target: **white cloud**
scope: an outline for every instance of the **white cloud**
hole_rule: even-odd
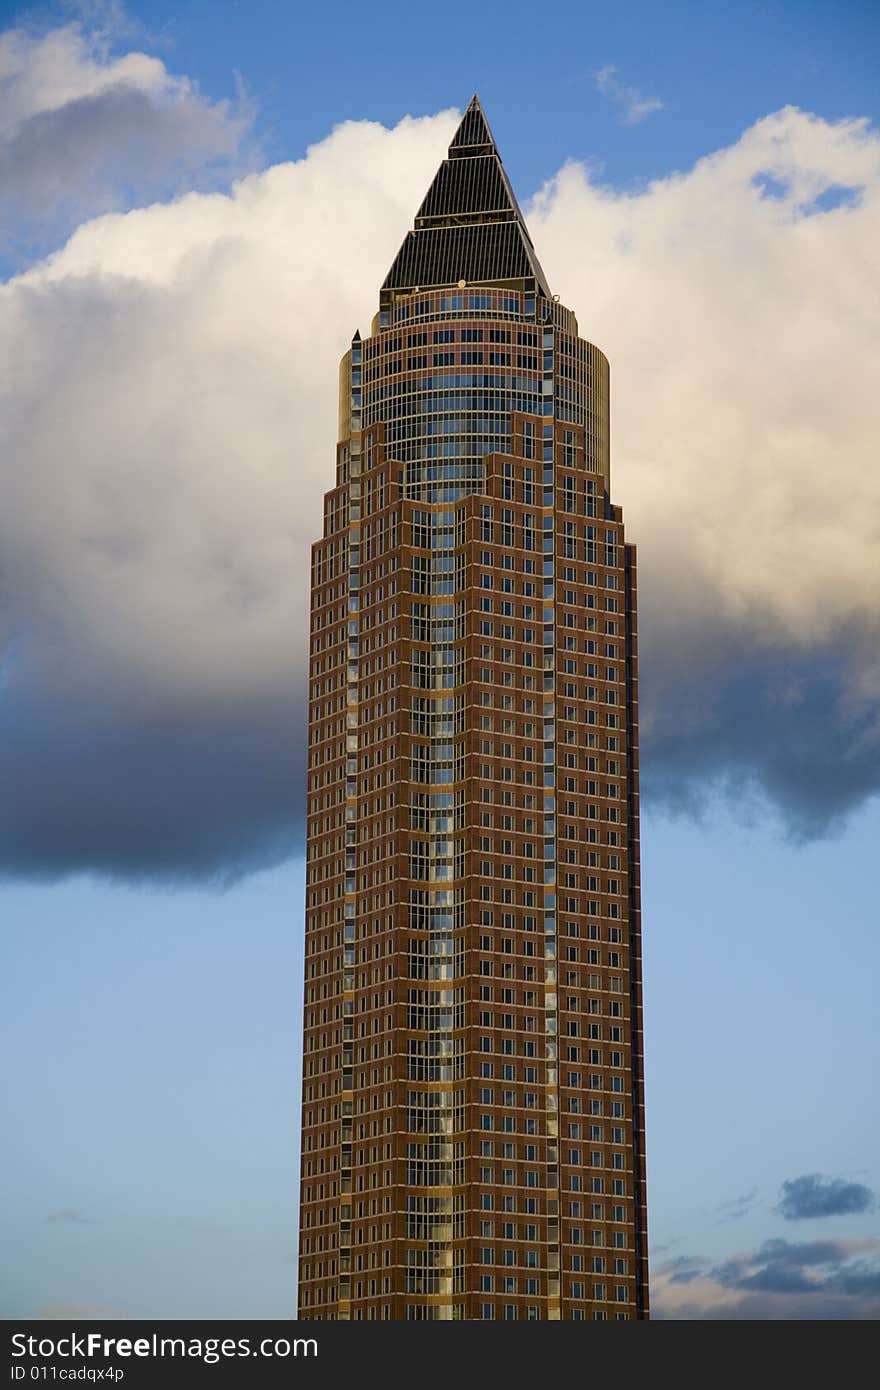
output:
[[[615,195],[591,184],[583,168],[572,164],[544,191],[530,221],[562,301],[579,306],[582,328],[612,359],[615,400],[613,463],[633,533],[661,547],[660,536],[675,534],[675,545],[662,544],[665,573],[684,594],[698,580],[712,587],[722,617],[749,625],[759,638],[782,632],[804,642],[824,639],[845,619],[878,617],[880,476],[874,466],[877,422],[876,260],[872,252],[880,218],[880,138],[859,120],[833,125],[789,108],[752,126],[737,144],[699,162],[691,172],[655,182],[639,195]],[[809,215],[811,204],[828,188],[841,185],[860,190],[860,205]],[[786,188],[780,197],[761,196],[759,183],[766,174]]]
[[[51,260],[0,289],[0,335],[16,348],[0,385],[0,430],[6,497],[0,527],[4,587],[2,622],[8,749],[0,818],[11,862],[27,871],[92,863],[123,873],[206,871],[291,853],[300,816],[309,547],[321,530],[321,495],[334,479],[337,361],[356,327],[368,328],[381,281],[455,126],[449,113],[385,129],[364,122],[344,125],[297,164],[280,165],[238,183],[232,195],[190,195],[175,203],[89,221]]]
[[[596,73],[595,83],[597,91],[611,100],[621,108],[623,122],[630,125],[637,124],[653,113],[665,109],[665,102],[657,98],[644,98],[638,89],[627,85],[619,77],[617,68],[613,65],[606,65]]]
[[[80,228],[61,252],[8,286],[0,300],[17,356],[8,457],[27,458],[27,468],[16,467],[3,547],[55,638],[71,627],[85,645],[72,662],[65,652],[65,680],[89,688],[96,659],[146,691],[200,700],[244,696],[272,681],[284,687],[302,673],[308,549],[320,531],[322,494],[333,482],[337,362],[357,326],[366,330],[376,306],[377,289],[423,189],[424,171],[440,160],[455,121],[447,115],[401,124],[393,133],[368,123],[344,125],[299,163],[278,166],[238,183],[232,195],[191,195],[173,204],[95,220]]]
[[[45,247],[49,237],[68,230],[86,215],[187,188],[195,176],[203,182],[217,162],[225,166],[239,155],[251,121],[247,103],[207,102],[188,78],[171,74],[157,57],[135,51],[113,56],[110,41],[125,29],[111,15],[109,28],[75,22],[40,34],[19,26],[0,33],[0,223],[4,228],[4,240],[15,248],[35,242]]]
[[[880,137],[862,120],[831,124],[789,107],[755,124],[735,145],[633,195],[616,194],[593,184],[583,167],[570,165],[542,192],[530,226],[555,290],[580,311],[581,330],[605,349],[613,363],[613,483],[641,552],[641,651],[652,674],[644,709],[646,742],[669,740],[669,776],[698,756],[705,735],[707,758],[727,740],[733,759],[748,760],[750,742],[766,760],[789,757],[778,778],[807,795],[810,767],[838,786],[840,806],[866,773],[876,790],[880,744],[877,643],[880,608],[880,475],[875,464],[878,430],[877,262],[874,249],[880,232]],[[815,200],[840,187],[852,191],[848,200],[827,212]],[[785,751],[800,730],[812,744]],[[682,741],[682,721],[690,721],[691,752]],[[762,193],[769,178],[777,196]]]
[[[383,127],[365,122],[344,124],[300,161],[246,177],[228,194],[197,195],[87,222],[54,257],[0,289],[0,340],[15,347],[0,378],[0,456],[5,461],[0,532],[8,751],[0,819],[11,862],[27,872],[87,865],[122,872],[201,872],[291,852],[299,816],[309,543],[320,533],[320,495],[333,481],[336,363],[355,327],[368,332],[379,285],[455,127],[453,113]],[[753,778],[793,813],[809,802],[817,825],[880,785],[876,655],[880,478],[874,465],[876,339],[873,316],[880,141],[859,121],[835,126],[789,109],[751,127],[737,144],[629,197],[595,186],[581,167],[568,166],[542,191],[529,224],[553,286],[612,360],[614,491],[640,550],[645,770],[672,797],[729,772]],[[856,205],[811,213],[811,200],[836,184],[861,189]],[[762,196],[758,181],[769,176],[788,189],[782,197]]]
[[[6,138],[28,120],[39,114],[56,111],[81,98],[93,96],[119,85],[130,85],[155,95],[164,95],[169,89],[187,92],[191,85],[184,79],[172,79],[158,59],[142,53],[131,53],[116,59],[108,58],[103,42],[76,23],[39,35],[17,27],[0,34],[0,135]]]

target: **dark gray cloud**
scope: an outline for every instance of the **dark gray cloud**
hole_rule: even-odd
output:
[[[40,33],[17,28],[0,33],[0,254],[21,260],[50,250],[87,217],[176,195],[193,188],[211,189],[242,171],[253,157],[251,143],[252,109],[242,96],[234,102],[208,102],[188,80],[171,75],[160,61],[143,53],[111,54],[111,40],[125,25],[112,23],[90,28],[78,23]]]
[[[749,1192],[722,1202],[718,1206],[719,1222],[729,1222],[742,1219],[753,1209],[757,1196],[757,1189],[753,1188]]]
[[[92,871],[115,878],[226,881],[301,853],[305,789],[309,550],[321,527],[321,495],[332,480],[339,348],[369,314],[400,215],[397,197],[414,203],[423,181],[423,144],[434,163],[437,121],[411,122],[397,136],[373,127],[344,129],[310,160],[246,180],[231,196],[184,201],[85,226],[50,265],[0,288],[0,329],[17,346],[18,370],[0,381],[0,453],[5,501],[0,523],[0,872],[37,878]],[[357,168],[369,170],[377,217],[382,229],[371,249],[361,234],[362,204],[343,197]],[[348,264],[354,236],[367,269]],[[302,238],[305,254],[292,254],[292,227]],[[442,119],[439,142],[448,141],[451,118]]]
[[[0,740],[5,786],[0,802],[0,862],[8,875],[37,878],[70,874],[92,864],[111,878],[142,880],[158,875],[170,882],[203,879],[226,883],[251,870],[281,862],[301,852],[304,744],[302,708],[292,694],[290,703],[252,700],[245,708],[146,713],[142,722],[106,691],[94,711],[67,708],[61,700],[37,704],[30,689],[21,702],[6,698],[6,732]]]
[[[880,641],[880,629],[867,624],[838,633],[833,641],[802,646],[772,644],[756,650],[744,633],[720,621],[716,630],[706,627],[701,654],[683,653],[688,680],[682,680],[682,664],[669,665],[677,646],[664,642],[668,624],[661,617],[653,634],[649,615],[641,619],[643,638],[643,791],[648,803],[681,814],[699,816],[717,792],[738,804],[743,814],[756,816],[771,808],[789,837],[804,841],[838,830],[858,807],[880,792],[880,706],[873,683],[865,679]],[[650,561],[645,562],[645,579],[650,580]]]
[[[873,1191],[865,1184],[839,1179],[825,1178],[818,1174],[807,1174],[782,1183],[782,1196],[777,1209],[787,1220],[803,1220],[864,1213],[872,1209],[876,1203]]]
[[[236,160],[248,122],[193,98],[162,104],[149,92],[122,84],[79,98],[56,110],[36,113],[0,142],[0,225],[5,229],[7,253],[26,247],[33,253],[58,242],[86,217],[161,198],[194,188],[206,189],[225,181],[241,166]]]
[[[711,1275],[726,1287],[777,1293],[807,1293],[815,1291],[818,1282],[825,1290],[830,1290],[852,1252],[852,1244],[838,1240],[817,1241],[794,1244],[778,1238],[765,1241],[753,1254],[734,1256],[712,1269]]]
[[[873,1319],[880,1315],[880,1241],[835,1239],[798,1243],[772,1238],[751,1252],[734,1255],[719,1263],[697,1256],[682,1256],[659,1267],[652,1282],[653,1315],[659,1318],[761,1319]]]
[[[84,224],[50,262],[0,288],[0,339],[15,345],[14,370],[0,375],[0,705],[0,872],[38,877],[88,871],[119,877],[226,880],[300,851],[304,802],[308,555],[321,523],[321,494],[333,480],[336,361],[355,327],[369,324],[377,286],[448,141],[454,118],[442,115],[386,131],[367,122],[344,125],[300,161],[250,176],[225,196],[187,198]],[[702,171],[628,200],[585,186],[573,202],[560,187],[535,216],[569,303],[592,306],[588,334],[614,354],[620,406],[615,489],[639,546],[643,793],[650,804],[692,814],[719,788],[746,812],[770,804],[796,838],[825,834],[880,788],[876,555],[877,471],[863,459],[875,394],[863,390],[859,370],[875,332],[840,306],[863,301],[859,254],[842,251],[844,233],[873,250],[872,199],[846,211],[846,223],[812,218],[810,258],[794,265],[787,221],[768,227],[766,207],[750,183],[773,149],[811,177],[818,157],[829,182],[854,181],[873,151],[861,130],[845,132],[791,111],[768,134],[757,127]],[[52,198],[70,130],[99,150],[102,126],[128,130],[112,180],[155,172],[147,146],[173,148],[173,122],[189,110],[192,153],[231,137],[186,85],[142,55],[118,70],[114,59],[66,45],[21,47],[1,139],[32,154],[15,160],[20,200]],[[705,305],[687,299],[694,255],[708,257],[703,278],[730,315],[738,311],[743,285],[717,235],[716,204],[730,197],[730,237],[750,244],[760,297],[791,293],[756,329],[773,361],[755,363],[753,321],[707,339]],[[771,331],[798,311],[809,281],[816,339],[850,343],[845,372],[831,384],[820,354],[790,359]],[[820,493],[833,454],[840,482],[824,508],[803,508],[803,496]],[[826,299],[816,257],[854,283]],[[713,235],[700,240],[707,197]],[[39,63],[50,63],[53,82],[37,81]],[[833,583],[810,561],[821,550]]]
[[[706,1271],[705,1261],[700,1257],[681,1255],[667,1261],[661,1265],[661,1272],[670,1283],[686,1284],[704,1276]],[[655,1247],[654,1253],[658,1253],[668,1247]]]

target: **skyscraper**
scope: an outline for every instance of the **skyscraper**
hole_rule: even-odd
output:
[[[577,335],[576,317],[550,291],[477,97],[473,98],[385,281],[369,339],[356,334],[341,364],[336,486],[326,494],[323,537],[312,551],[302,1161],[299,1317],[306,1319],[627,1319],[648,1317],[640,945],[636,560],[609,492],[609,373],[603,353]]]

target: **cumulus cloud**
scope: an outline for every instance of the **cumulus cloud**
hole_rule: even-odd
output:
[[[22,25],[0,33],[0,225],[3,229],[1,248],[21,254],[22,249],[46,248],[86,216],[198,186],[204,187],[241,158],[252,115],[246,101],[209,103],[187,77],[172,75],[158,58],[136,50],[114,56],[111,45],[125,26],[113,13],[105,11],[90,23],[76,22],[40,33]]]
[[[777,1209],[787,1220],[802,1220],[863,1213],[872,1209],[874,1205],[874,1194],[867,1185],[842,1179],[827,1179],[818,1174],[809,1174],[782,1183],[782,1197]]]
[[[700,1257],[680,1257],[661,1266],[652,1277],[652,1316],[661,1319],[763,1319],[786,1320],[821,1319],[875,1319],[880,1313],[880,1264],[877,1257],[880,1240],[831,1240],[797,1243],[776,1239],[766,1241],[756,1251],[734,1255],[718,1264]]]
[[[449,114],[403,122],[393,133],[365,122],[343,126],[302,160],[244,179],[230,195],[189,195],[178,202],[88,222],[53,259],[0,289],[2,340],[16,348],[0,383],[5,502],[0,521],[3,725],[0,830],[4,870],[31,874],[89,869],[126,876],[228,875],[288,857],[301,847],[309,547],[321,530],[321,498],[334,476],[337,360],[356,327],[370,324],[379,284],[456,124]]]
[[[736,144],[634,194],[616,194],[595,184],[581,166],[569,166],[542,192],[530,224],[555,290],[578,309],[582,331],[606,349],[612,362],[612,466],[631,535],[640,545],[643,790],[673,806],[692,810],[712,786],[743,796],[758,790],[778,805],[794,835],[822,834],[880,786],[880,474],[875,466],[878,429],[877,263],[874,248],[880,229],[880,138],[862,119],[830,123],[789,107],[754,124]]]
[[[378,287],[453,132],[455,112],[384,128],[365,122],[343,124],[301,160],[247,176],[226,193],[200,194],[84,223],[58,253],[0,289],[0,341],[15,346],[0,380],[4,507],[0,513],[0,699],[0,838],[4,871],[40,875],[87,869],[125,876],[231,876],[299,850],[302,814],[309,543],[320,533],[321,493],[333,480],[336,362],[356,327],[368,332]],[[613,365],[615,489],[640,550],[644,786],[669,804],[686,806],[715,782],[759,788],[799,830],[814,833],[877,789],[880,774],[878,632],[880,481],[870,451],[878,401],[870,376],[877,349],[868,298],[875,271],[880,142],[862,121],[833,125],[789,109],[752,127],[735,146],[628,197],[596,185],[581,167],[566,167],[537,199],[530,224],[554,289],[579,311],[581,331],[608,351]],[[847,205],[816,206],[829,188],[855,189]]]
[[[606,65],[596,73],[595,82],[596,90],[614,102],[620,110],[623,122],[630,125],[637,124],[653,113],[665,109],[665,103],[657,98],[646,98],[635,88],[628,85],[622,81],[615,65]]]

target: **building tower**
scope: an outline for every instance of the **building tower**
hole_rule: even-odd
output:
[[[473,99],[381,289],[370,338],[356,334],[341,364],[336,486],[325,496],[324,535],[312,551],[303,1097],[299,1317],[305,1319],[643,1319],[648,1316],[640,941],[636,558],[609,494],[609,372],[604,354],[578,336],[575,316],[551,294],[477,97]]]

